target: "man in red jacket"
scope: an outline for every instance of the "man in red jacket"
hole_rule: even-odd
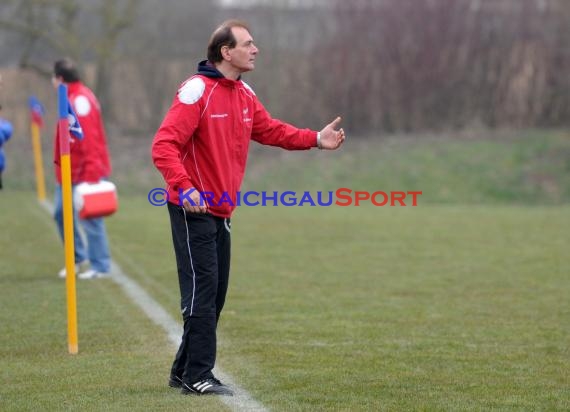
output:
[[[171,370],[169,386],[180,388],[183,394],[206,394],[233,395],[232,390],[215,378],[212,372],[216,355],[216,327],[224,304],[228,286],[230,262],[230,217],[237,204],[236,194],[239,190],[244,175],[250,140],[291,150],[307,150],[314,147],[331,150],[338,149],[345,139],[344,130],[335,130],[341,120],[337,118],[319,132],[307,129],[300,129],[271,117],[258,99],[251,87],[241,80],[241,74],[253,70],[258,50],[245,23],[234,20],[224,22],[212,35],[208,47],[208,60],[199,63],[197,73],[182,84],[153,141],[152,154],[154,163],[165,179],[169,195],[168,205],[181,294],[181,310],[184,322],[182,340]],[[209,201],[200,195],[210,191]]]
[[[83,139],[79,140],[72,138],[70,144],[71,170],[71,180],[74,187],[81,183],[97,183],[103,179],[108,178],[111,172],[110,158],[108,152],[105,132],[99,103],[92,91],[82,83],[76,65],[71,59],[66,58],[54,62],[53,86],[57,88],[62,82],[67,85],[68,99],[74,110],[83,131]],[[109,276],[111,261],[105,226],[103,218],[80,219],[74,211],[74,238],[76,270],[80,279],[91,279]],[[54,143],[54,152],[55,174],[56,180],[54,217],[63,240],[63,223],[60,162],[59,143],[56,137]],[[87,242],[87,251],[77,225],[78,219],[85,233]],[[60,277],[66,277],[66,270],[62,269],[59,273]],[[90,269],[83,271],[88,259]]]

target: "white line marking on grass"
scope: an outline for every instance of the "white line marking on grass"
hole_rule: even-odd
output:
[[[157,325],[161,327],[167,334],[169,340],[177,349],[181,340],[182,325],[178,322],[155,300],[134,280],[125,274],[117,263],[113,261],[111,272],[112,274],[111,279],[116,283],[121,286],[126,295]],[[263,412],[268,410],[263,405],[254,399],[247,391],[236,384],[232,377],[216,367],[215,374],[218,378],[229,386],[231,386],[235,393],[233,397],[221,396],[218,398],[227,405],[232,411],[254,411]],[[54,208],[50,201],[39,202],[49,213],[53,215]]]
[[[135,281],[126,275],[124,273],[117,263],[113,261],[111,271],[113,280],[122,287],[126,295],[157,325],[163,328],[167,334],[170,342],[177,347],[180,345],[180,338],[181,325],[173,319],[171,315],[158,303]]]
[[[53,204],[50,201],[46,200],[42,200],[44,201],[39,201],[40,205],[46,209],[49,214],[53,216],[54,212],[54,208]]]

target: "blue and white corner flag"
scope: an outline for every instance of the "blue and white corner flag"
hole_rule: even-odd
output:
[[[68,114],[69,132],[75,137],[80,140],[83,139],[83,132],[82,128],[72,107],[70,103],[68,101]]]

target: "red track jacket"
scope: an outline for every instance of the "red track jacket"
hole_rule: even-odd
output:
[[[72,184],[76,184],[84,182],[94,183],[111,174],[111,166],[108,152],[105,132],[99,103],[92,91],[86,86],[80,82],[67,83],[68,98],[76,114],[83,131],[83,140],[71,138],[70,149]],[[57,182],[61,184],[61,177],[59,144],[56,130],[56,138],[54,138],[54,152],[55,174]]]
[[[152,149],[153,162],[166,180],[170,203],[179,205],[179,190],[194,188],[201,192],[213,192],[215,197],[209,202],[209,213],[221,217],[230,217],[236,206],[236,194],[239,190],[244,176],[250,139],[263,144],[281,147],[290,150],[306,150],[316,146],[317,131],[301,129],[272,118],[260,102],[251,88],[244,82],[227,79],[209,63],[204,61],[198,65],[199,72],[181,84],[171,106],[154,138]]]

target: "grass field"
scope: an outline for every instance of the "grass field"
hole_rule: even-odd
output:
[[[234,216],[232,275],[228,300],[220,326],[219,365],[266,407],[275,411],[462,410],[570,410],[570,257],[570,206],[499,206],[421,205],[415,208],[333,207],[241,207]],[[1,284],[0,397],[1,410],[225,410],[217,399],[183,397],[164,385],[174,352],[162,330],[151,324],[110,280],[78,282],[80,355],[66,355],[65,286],[55,275],[62,265],[63,253],[50,218],[36,204],[32,192],[2,192],[0,280]],[[115,260],[178,320],[178,290],[166,210],[148,205],[145,192],[133,197],[122,196],[120,213],[107,220]]]
[[[537,205],[559,205],[570,204],[570,130],[529,130],[525,131],[484,131],[445,136],[439,135],[385,136],[373,138],[361,138],[349,136],[343,149],[335,153],[316,151],[291,152],[252,144],[243,190],[324,190],[334,190],[340,187],[347,187],[355,190],[388,191],[423,190],[422,204]],[[112,178],[118,185],[122,195],[141,196],[152,188],[163,184],[160,176],[151,164],[149,150],[153,133],[138,137],[114,136],[110,141],[114,169]],[[29,137],[16,136],[6,145],[7,169],[4,175],[4,184],[9,189],[34,191],[35,187]],[[48,137],[44,143],[44,160],[49,183],[53,182],[51,165],[52,151],[51,141]]]
[[[525,205],[558,205],[570,203],[570,131],[529,130],[525,131],[485,132],[471,132],[463,136],[422,135],[361,139],[349,137],[342,150],[333,154],[319,151],[291,152],[254,145],[255,152],[250,158],[245,185],[245,189],[268,190],[334,190],[339,187],[348,187],[354,190],[419,190],[423,191],[422,204],[465,204],[498,205],[518,204]]]

